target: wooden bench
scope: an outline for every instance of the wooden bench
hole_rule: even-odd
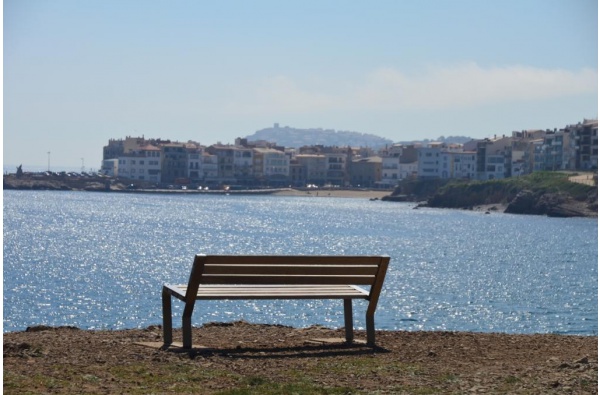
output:
[[[371,346],[375,344],[374,315],[390,258],[386,256],[266,256],[248,255],[244,256],[230,255],[196,255],[189,279],[188,284],[176,285],[165,284],[162,291],[164,348],[172,344],[172,319],[171,296],[185,302],[182,318],[183,348],[192,348],[191,319],[196,300],[255,299],[340,299],[344,300],[345,335],[347,343],[353,341],[352,299],[364,299],[369,302],[366,313],[367,344]],[[369,291],[361,288],[356,285],[371,286]]]

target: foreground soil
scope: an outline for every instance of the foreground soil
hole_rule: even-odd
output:
[[[454,393],[592,394],[598,391],[597,337],[549,335],[521,335],[438,332],[377,331],[377,347],[373,348],[358,344],[327,343],[312,340],[316,338],[342,338],[343,331],[320,327],[296,328],[235,322],[224,324],[208,324],[193,331],[194,349],[190,352],[172,349],[166,351],[137,344],[140,342],[162,342],[161,327],[155,326],[144,329],[116,331],[89,331],[72,328],[33,327],[27,332],[4,333],[4,394],[31,393],[127,393],[131,394],[166,393],[274,394],[297,393],[341,394],[366,393],[421,394]],[[357,340],[364,338],[364,332],[357,331]],[[181,333],[175,331],[175,340]]]

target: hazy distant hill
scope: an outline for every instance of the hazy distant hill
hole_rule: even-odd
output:
[[[473,140],[473,138],[464,136],[449,136],[447,137],[441,136],[434,140],[426,139],[422,140],[404,141],[398,143],[408,145],[417,143],[426,144],[432,142],[440,142],[448,144],[463,144],[469,141]]]
[[[320,128],[308,129],[299,129],[286,126],[282,127],[275,125],[274,127],[262,129],[247,137],[249,141],[263,140],[276,143],[282,146],[295,148],[307,145],[342,146],[363,147],[379,148],[393,143],[393,141],[375,135],[349,131],[337,131],[329,129],[325,130]]]

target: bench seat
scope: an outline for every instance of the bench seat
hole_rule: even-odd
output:
[[[369,295],[369,291],[353,285],[240,285],[200,285],[196,294],[196,300],[222,300],[267,299],[342,299],[346,298],[359,299],[367,299]],[[172,296],[184,301],[186,296],[187,289],[187,285],[166,285]]]

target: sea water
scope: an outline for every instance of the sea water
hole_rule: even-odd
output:
[[[4,191],[3,264],[3,331],[18,331],[34,325],[69,325],[87,329],[111,329],[138,328],[161,323],[161,284],[187,282],[194,254],[347,254],[390,255],[391,261],[375,316],[377,330],[438,330],[519,333],[597,334],[597,302],[598,236],[596,219],[573,218],[565,219],[425,208],[415,209],[414,204],[348,198],[227,195],[180,195],[34,191]],[[196,306],[192,324],[241,320],[303,327],[317,324],[332,327],[343,327],[343,306],[341,301],[306,300],[260,301],[200,301]],[[365,302],[355,300],[355,328],[364,328]],[[182,303],[174,299],[175,326],[180,320]]]

